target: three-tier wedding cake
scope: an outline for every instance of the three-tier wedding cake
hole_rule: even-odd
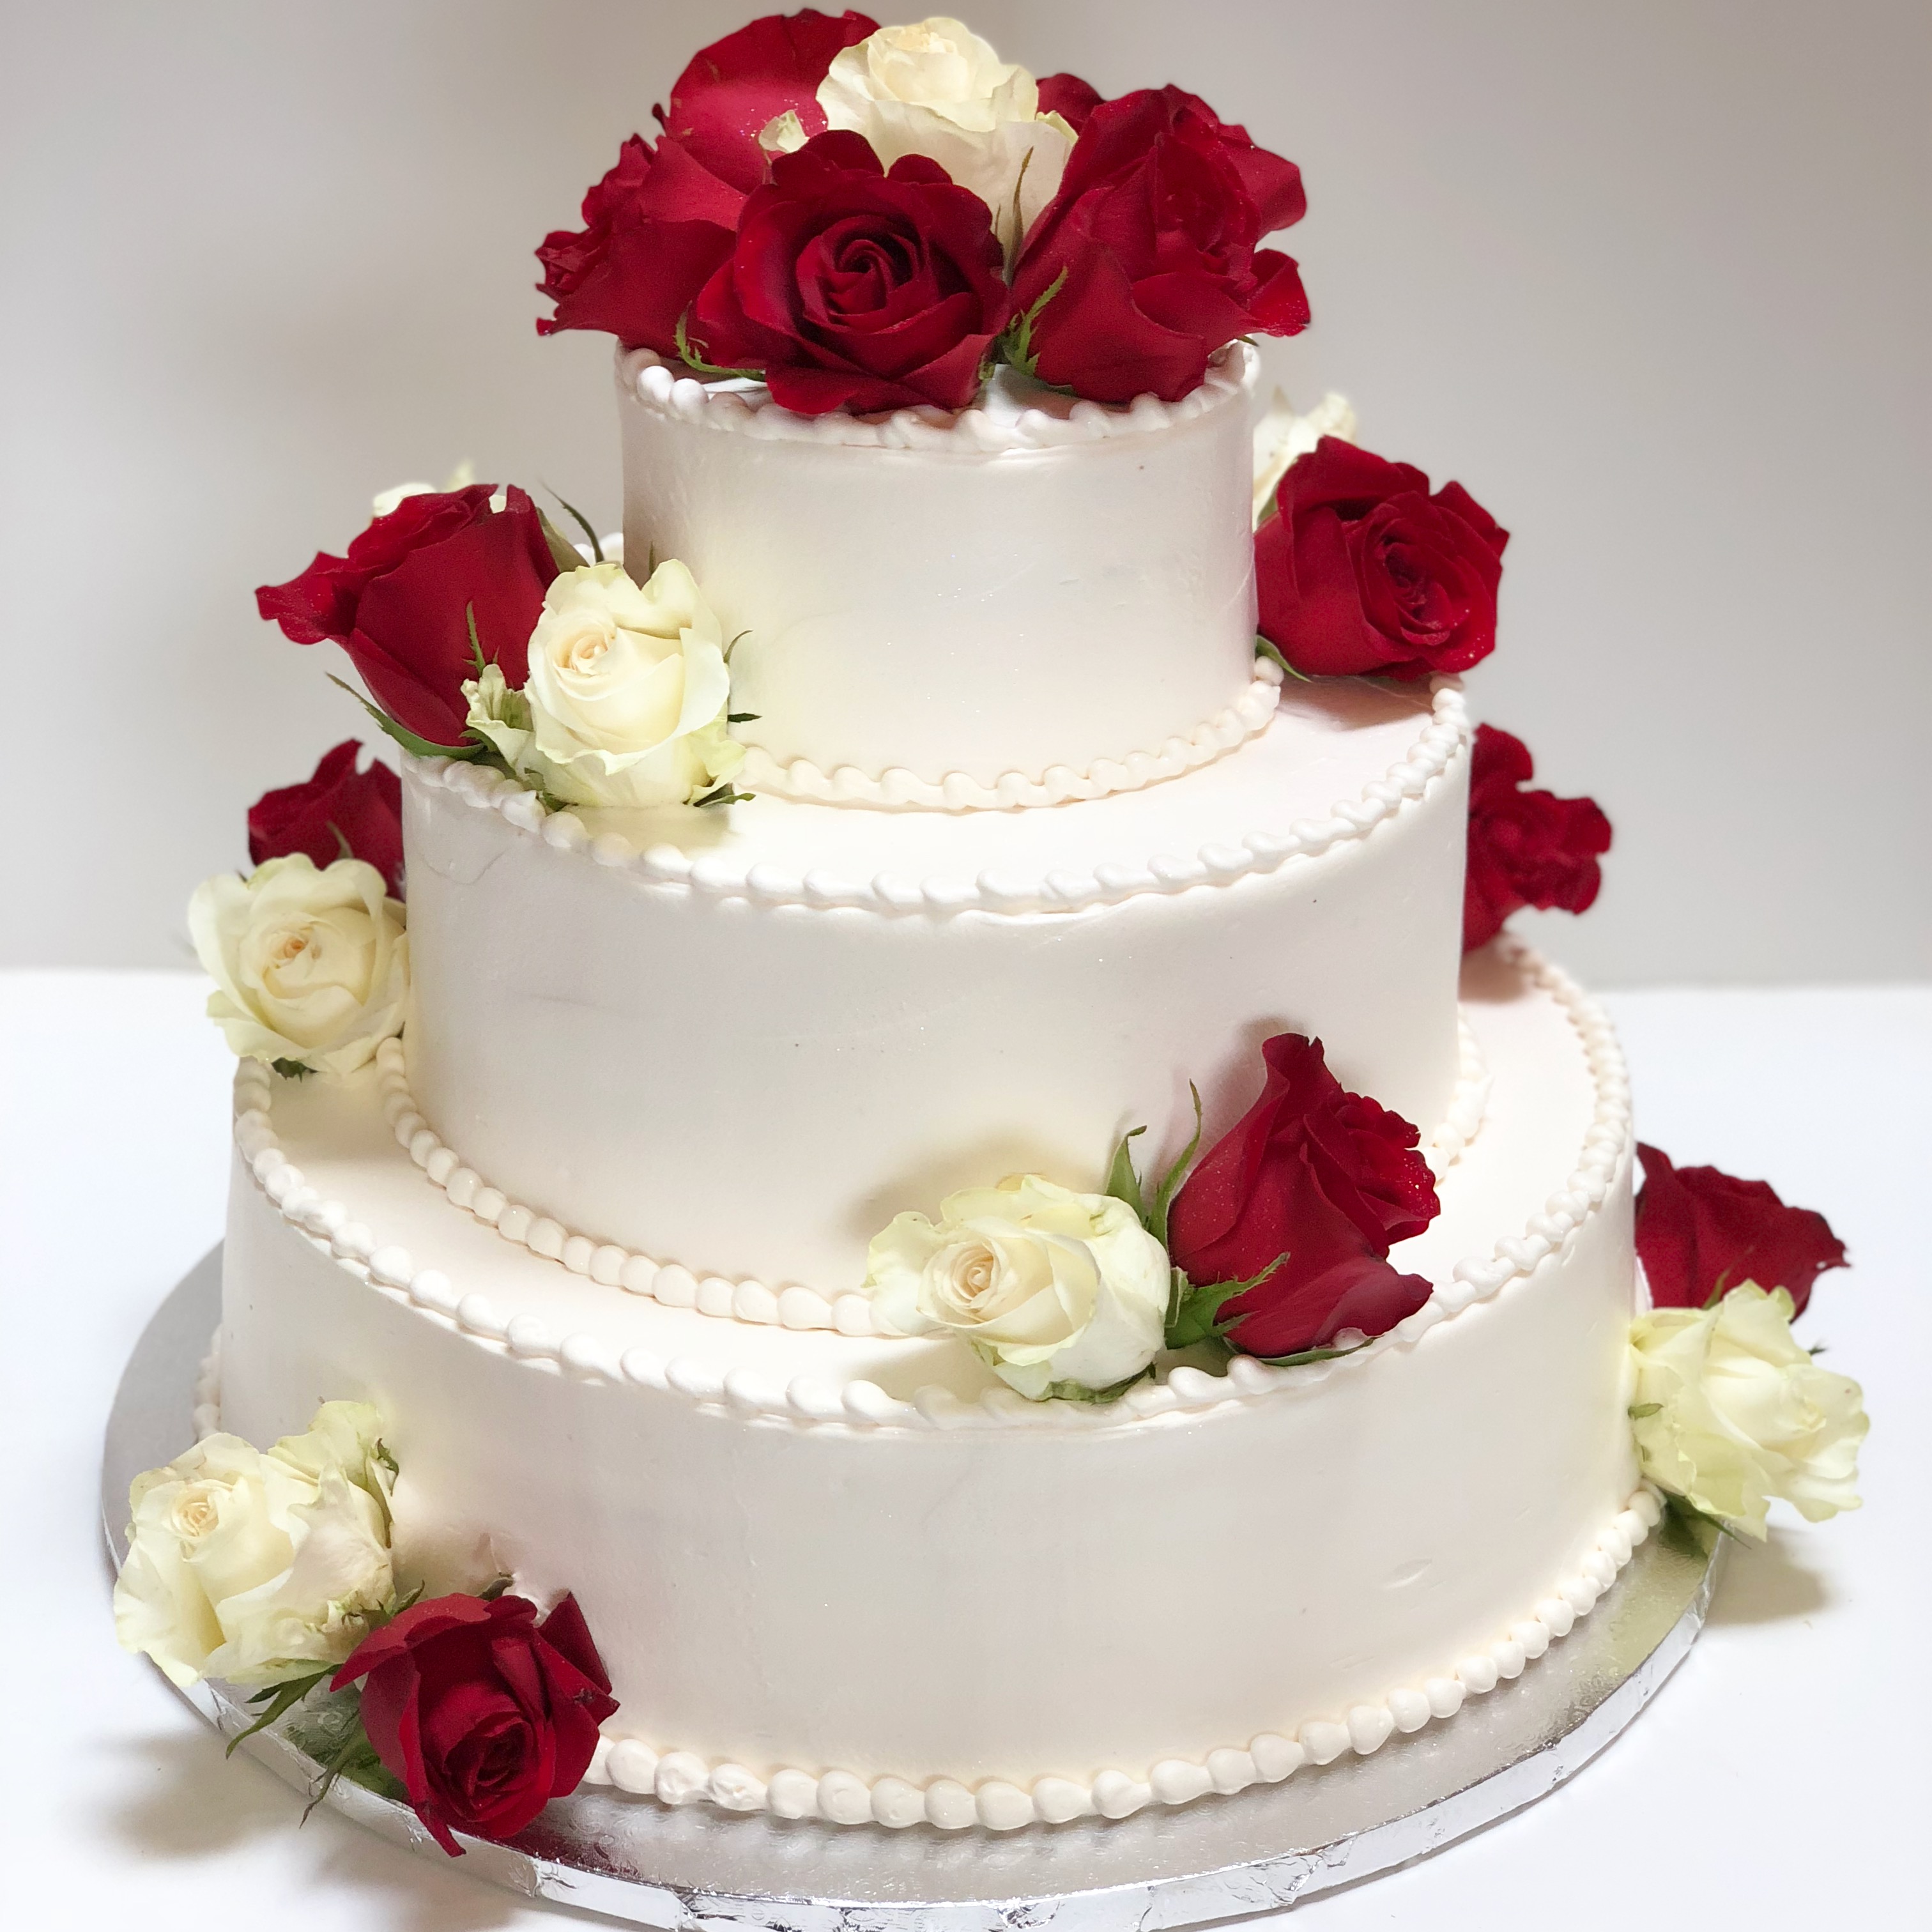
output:
[[[478,484],[393,495],[351,549],[261,597],[291,637],[345,645],[402,756],[401,790],[349,750],[250,816],[258,870],[204,887],[195,928],[241,1067],[222,1322],[202,1427],[304,1484],[292,1522],[336,1526],[326,1610],[279,1572],[272,1630],[228,1616],[178,1668],[268,1686],[358,1680],[370,1749],[435,1827],[504,1834],[583,1775],[649,1800],[858,1824],[1004,1829],[1232,1792],[1455,1718],[1588,1614],[1658,1514],[1634,1439],[1632,1148],[1625,1077],[1609,1026],[1574,983],[1497,929],[1516,905],[1588,904],[1609,829],[1592,805],[1528,790],[1522,746],[1468,725],[1458,676],[1490,650],[1504,532],[1466,491],[1364,451],[1337,398],[1309,418],[1262,406],[1252,338],[1306,321],[1296,265],[1260,243],[1301,212],[1297,172],[1175,87],[1106,99],[1070,75],[1034,81],[952,21],[900,28],[811,13],[754,22],[693,61],[663,115],[542,252],[556,326],[612,332],[625,460],[622,538],[568,542],[521,490]],[[440,1742],[435,1652],[482,1633],[525,1661],[491,1665],[495,1730]]]

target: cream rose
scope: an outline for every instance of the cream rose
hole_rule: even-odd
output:
[[[712,788],[742,763],[743,750],[726,731],[730,682],[720,626],[686,567],[674,561],[661,564],[645,586],[636,585],[616,562],[593,564],[561,574],[551,583],[528,649],[529,677],[520,693],[508,693],[494,666],[464,688],[470,700],[470,724],[494,745],[516,771],[564,803],[586,806],[637,807],[687,802]]]
[[[362,1404],[324,1404],[305,1434],[285,1438],[264,1454],[232,1434],[210,1436],[169,1466],[137,1476],[130,1488],[130,1550],[113,1592],[116,1634],[124,1648],[147,1654],[179,1686],[212,1676],[245,1685],[272,1683],[344,1660],[393,1593],[388,1497],[393,1469],[380,1444],[376,1413]]]
[[[959,1191],[942,1202],[938,1224],[916,1213],[901,1214],[870,1245],[866,1287],[889,1324],[907,1334],[949,1330],[969,1342],[997,1374],[1024,1396],[1042,1400],[1063,1385],[1095,1391],[1108,1390],[1145,1370],[1162,1346],[1172,1274],[1166,1253],[1122,1201],[1078,1193],[1036,1176],[1014,1176],[994,1187]]]
[[[390,514],[408,498],[422,494],[457,492],[472,486],[476,480],[472,464],[466,460],[458,465],[440,487],[425,482],[412,482],[394,486],[378,494],[373,500],[372,512],[377,518]]]
[[[1856,1507],[1857,1450],[1869,1429],[1857,1383],[1821,1367],[1791,1334],[1792,1297],[1782,1288],[1769,1293],[1749,1282],[1732,1290],[1711,1309],[1662,1309],[1640,1317],[1631,1330],[1636,1384],[1631,1418],[1646,1478],[1742,1532],[1763,1538],[1770,1498],[1781,1497],[1814,1522]]]
[[[388,898],[382,874],[363,861],[343,859],[322,869],[300,854],[268,860],[247,877],[224,873],[203,882],[190,899],[188,928],[200,962],[218,985],[206,1008],[238,1056],[296,1063],[316,1070],[342,1075],[362,1066],[404,1024],[408,988],[408,948],[403,905]]]
[[[1344,397],[1331,391],[1306,416],[1296,414],[1284,392],[1277,388],[1253,435],[1254,482],[1253,522],[1257,527],[1272,509],[1279,486],[1288,467],[1300,457],[1310,453],[1324,436],[1330,436],[1352,443],[1358,436],[1355,412]]]
[[[997,234],[1010,254],[1058,188],[1074,137],[1072,127],[1058,114],[1040,115],[1035,78],[1023,68],[1000,61],[991,45],[956,20],[938,16],[914,25],[886,26],[836,56],[817,97],[831,129],[854,130],[865,137],[886,166],[906,154],[924,154],[940,164],[955,182],[977,194],[992,210]]]

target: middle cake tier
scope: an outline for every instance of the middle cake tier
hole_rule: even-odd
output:
[[[779,1294],[797,1285],[833,1303],[862,1281],[868,1240],[904,1209],[932,1212],[950,1191],[1030,1171],[1097,1191],[1120,1135],[1144,1124],[1149,1155],[1177,1153],[1193,1126],[1189,1083],[1198,1084],[1211,1136],[1247,1104],[1261,1041],[1283,1030],[1319,1037],[1338,1077],[1432,1134],[1450,1114],[1460,1072],[1456,1010],[1468,764],[1468,725],[1454,686],[1402,690],[1346,680],[1289,686],[1269,728],[1243,748],[1178,780],[1106,798],[1017,812],[894,812],[762,797],[721,812],[546,814],[534,796],[470,765],[411,762],[404,809],[414,998],[405,1040],[419,1155],[460,1203],[488,1190],[558,1232],[704,1276]]]

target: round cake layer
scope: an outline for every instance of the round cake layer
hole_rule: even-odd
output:
[[[1286,1029],[1322,1037],[1338,1077],[1432,1132],[1449,1112],[1460,1068],[1455,1007],[1468,754],[1460,697],[1346,682],[1291,686],[1270,728],[1240,751],[1170,784],[1106,799],[1014,813],[889,812],[763,798],[723,811],[544,816],[535,797],[470,766],[411,765],[404,790],[414,1006],[405,1042],[414,1104],[454,1160],[565,1230],[704,1276],[808,1287],[830,1301],[863,1280],[867,1241],[898,1213],[1014,1172],[1044,1172],[1097,1188],[1119,1136],[1138,1124],[1172,1156],[1192,1131],[1189,1082],[1198,1083],[1210,1131],[1232,1122],[1261,1038]]]
[[[1486,1121],[1442,1184],[1441,1216],[1395,1257],[1438,1285],[1432,1302],[1388,1335],[1345,1359],[1288,1370],[1238,1360],[1223,1374],[1170,1363],[1162,1379],[1108,1406],[1021,1402],[960,1346],[718,1321],[598,1284],[452,1213],[387,1130],[373,1072],[338,1086],[243,1074],[221,1334],[222,1424],[260,1442],[301,1426],[322,1396],[374,1402],[403,1469],[397,1512],[404,1556],[440,1586],[506,1570],[536,1594],[575,1591],[622,1702],[602,1774],[667,1798],[898,1822],[1012,1824],[1230,1790],[1441,1718],[1521,1667],[1606,1588],[1634,1534],[1625,1341],[1634,1299],[1627,1088],[1608,1028],[1558,975],[1494,950],[1470,962],[1464,1009],[1495,1081]]]
[[[835,776],[880,784],[892,773],[906,802],[998,803],[1002,783],[1090,782],[1098,766],[1173,760],[1172,746],[1237,736],[1250,685],[1256,609],[1250,526],[1253,356],[1238,344],[1187,399],[1118,409],[1074,400],[1003,370],[967,412],[904,411],[883,421],[799,418],[772,405],[761,387],[677,379],[646,351],[619,357],[618,384],[625,470],[625,555],[640,577],[653,556],[687,564],[735,645],[733,710],[755,715],[739,734],[756,748],[755,782],[813,796]]]

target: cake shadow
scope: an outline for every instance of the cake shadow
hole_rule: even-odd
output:
[[[1750,1627],[1810,1617],[1828,1607],[1832,1594],[1824,1576],[1802,1561],[1802,1541],[1774,1531],[1763,1545],[1735,1538],[1708,1620],[1711,1627]]]

